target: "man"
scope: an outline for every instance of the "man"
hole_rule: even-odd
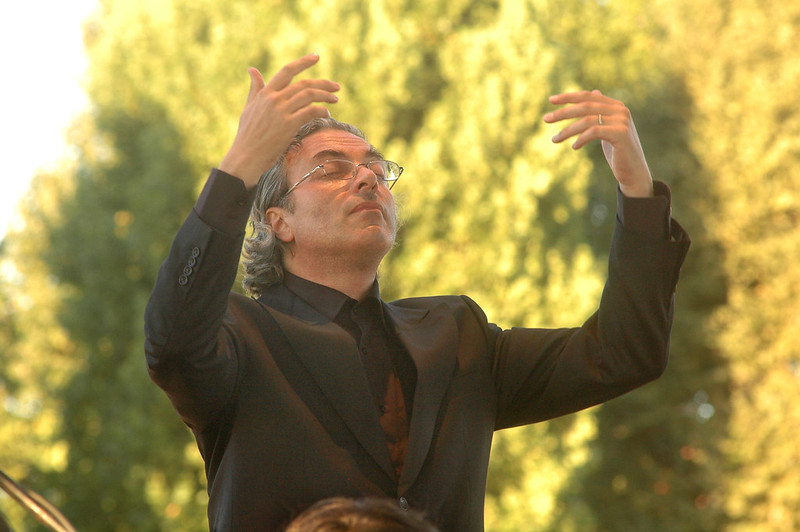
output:
[[[286,65],[267,83],[251,68],[251,87],[234,142],[217,170],[213,171],[196,205],[179,232],[160,273],[146,313],[146,353],[150,373],[194,433],[205,462],[209,488],[209,518],[211,530],[278,530],[313,502],[332,497],[393,497],[400,507],[422,512],[443,531],[483,531],[484,490],[493,431],[556,417],[608,400],[660,376],[668,354],[674,288],[690,240],[671,218],[668,188],[652,181],[629,111],[624,105],[595,91],[564,94],[550,98],[559,108],[543,118],[549,123],[572,120],[553,140],[575,139],[575,149],[599,138],[618,185],[619,208],[609,261],[609,275],[598,312],[581,327],[560,330],[526,329],[503,330],[488,321],[479,307],[466,296],[418,298],[389,303],[381,302],[375,272],[396,238],[396,215],[390,187],[403,170],[382,157],[356,128],[332,120],[323,104],[336,103],[337,84],[327,80],[292,80],[319,59],[311,54]],[[254,297],[231,294],[251,204],[255,231],[245,246],[245,285]]]

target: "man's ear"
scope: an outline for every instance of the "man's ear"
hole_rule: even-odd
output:
[[[289,223],[287,222],[286,217],[287,212],[285,209],[278,207],[270,207],[265,213],[265,220],[272,228],[277,238],[284,243],[291,243],[294,239],[293,232]]]

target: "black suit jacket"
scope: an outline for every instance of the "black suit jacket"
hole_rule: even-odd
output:
[[[312,502],[331,496],[385,496],[424,512],[444,531],[482,531],[485,485],[493,431],[571,413],[617,396],[661,375],[667,361],[674,289],[689,241],[682,229],[673,222],[671,238],[653,238],[616,224],[609,261],[609,275],[599,310],[582,327],[567,329],[502,329],[489,322],[477,304],[465,296],[417,298],[385,303],[385,310],[416,366],[417,376],[407,455],[401,477],[396,479],[354,339],[282,285],[275,285],[257,300],[228,292],[235,278],[243,236],[219,231],[193,211],[182,227],[161,270],[146,313],[146,353],[151,377],[163,388],[194,433],[206,465],[209,488],[209,522],[212,530],[277,530]]]

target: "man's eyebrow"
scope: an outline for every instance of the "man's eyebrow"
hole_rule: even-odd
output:
[[[349,156],[344,152],[334,149],[327,149],[316,153],[312,159],[314,161],[322,161],[330,159],[349,159]],[[382,154],[372,147],[366,152],[366,160],[384,159],[383,158]]]

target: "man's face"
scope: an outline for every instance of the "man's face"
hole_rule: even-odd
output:
[[[391,248],[395,240],[397,225],[394,199],[386,184],[379,181],[373,172],[365,167],[358,167],[355,177],[347,180],[326,180],[322,171],[318,171],[291,192],[294,207],[293,212],[284,212],[284,218],[291,230],[292,241],[288,243],[292,253],[307,260],[322,259],[327,256],[350,254],[355,258],[383,257]],[[292,186],[315,167],[330,159],[346,159],[358,164],[379,158],[368,142],[350,133],[339,130],[323,130],[305,138],[300,149],[289,158],[288,187]]]

